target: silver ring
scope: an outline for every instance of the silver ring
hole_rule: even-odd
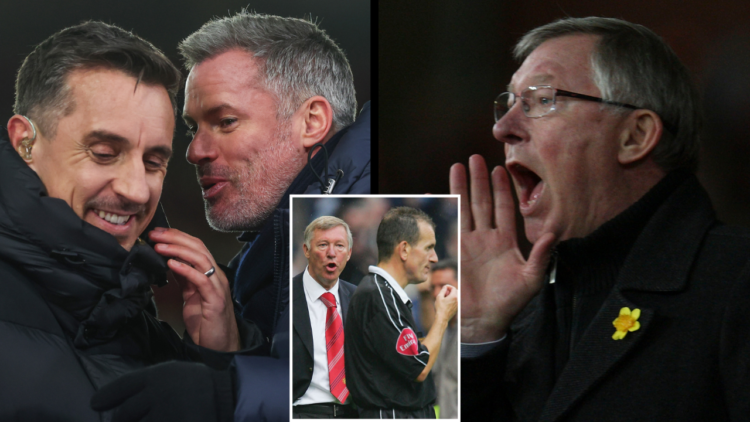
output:
[[[214,274],[216,270],[214,266],[212,266],[211,269],[210,269],[203,274],[209,277]]]

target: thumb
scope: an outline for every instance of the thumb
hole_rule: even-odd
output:
[[[540,283],[548,267],[553,247],[556,240],[555,236],[551,233],[545,233],[534,245],[524,269],[525,274],[529,279],[537,281]]]

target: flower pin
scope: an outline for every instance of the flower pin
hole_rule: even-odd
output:
[[[615,340],[622,340],[628,332],[632,332],[638,330],[641,324],[637,321],[641,313],[640,309],[635,309],[631,311],[628,307],[623,307],[620,311],[619,316],[612,322],[616,330],[612,337]]]

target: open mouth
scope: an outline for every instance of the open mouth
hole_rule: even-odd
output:
[[[519,207],[522,213],[529,211],[537,202],[543,192],[544,186],[544,182],[535,172],[519,163],[509,163],[506,166],[514,180],[516,187],[519,200]]]
[[[203,197],[207,199],[215,195],[229,182],[225,181],[227,180],[208,177],[200,179],[200,183],[203,193]]]
[[[125,225],[130,219],[133,215],[120,215],[113,213],[95,209],[94,211],[99,217],[108,222],[115,225]]]
[[[326,269],[328,269],[330,271],[334,271],[337,267],[338,266],[334,263],[329,263],[326,265]]]

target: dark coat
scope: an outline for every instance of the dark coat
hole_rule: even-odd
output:
[[[234,298],[243,318],[255,322],[271,346],[271,357],[236,357],[235,363],[239,388],[237,408],[235,414],[236,420],[253,420],[265,417],[287,419],[289,403],[288,397],[289,383],[288,353],[289,335],[289,194],[320,193],[318,181],[307,165],[294,180],[271,215],[257,230],[243,233],[239,238],[245,245],[229,264],[227,274],[232,280]],[[338,132],[325,144],[329,154],[328,173],[332,175],[339,169],[344,170],[344,176],[335,186],[332,194],[370,194],[370,105],[368,101],[355,122]],[[312,160],[313,167],[321,174],[324,166],[323,154],[317,153]],[[280,415],[268,409],[285,410]],[[283,363],[272,360],[285,359]],[[259,378],[259,373],[269,374]]]
[[[110,415],[100,415],[89,407],[90,399],[96,389],[127,372],[170,359],[187,359],[186,348],[173,330],[165,324],[143,310],[152,304],[150,285],[159,278],[164,279],[166,268],[163,260],[146,244],[137,244],[128,252],[119,245],[113,236],[81,220],[63,200],[49,197],[40,179],[20,158],[6,139],[0,140],[0,322],[0,420],[48,420],[93,421],[108,420]]]
[[[626,259],[613,289],[600,310],[571,353],[569,361],[556,381],[554,374],[554,345],[556,321],[553,290],[548,284],[514,322],[508,339],[495,351],[477,359],[462,359],[462,417],[466,420],[563,421],[745,421],[750,413],[750,307],[750,231],[718,224],[708,196],[692,175],[662,205],[650,219]],[[613,340],[613,322],[623,307],[641,309],[640,330],[628,333],[623,340]]]
[[[294,293],[293,304],[294,309],[293,328],[293,368],[292,372],[293,382],[293,402],[300,398],[308,390],[313,374],[314,356],[312,330],[308,307],[303,285],[303,272],[293,278],[293,289]],[[342,307],[341,311],[342,321],[346,321],[346,317],[350,299],[356,289],[355,285],[343,280],[339,280],[339,295]]]

